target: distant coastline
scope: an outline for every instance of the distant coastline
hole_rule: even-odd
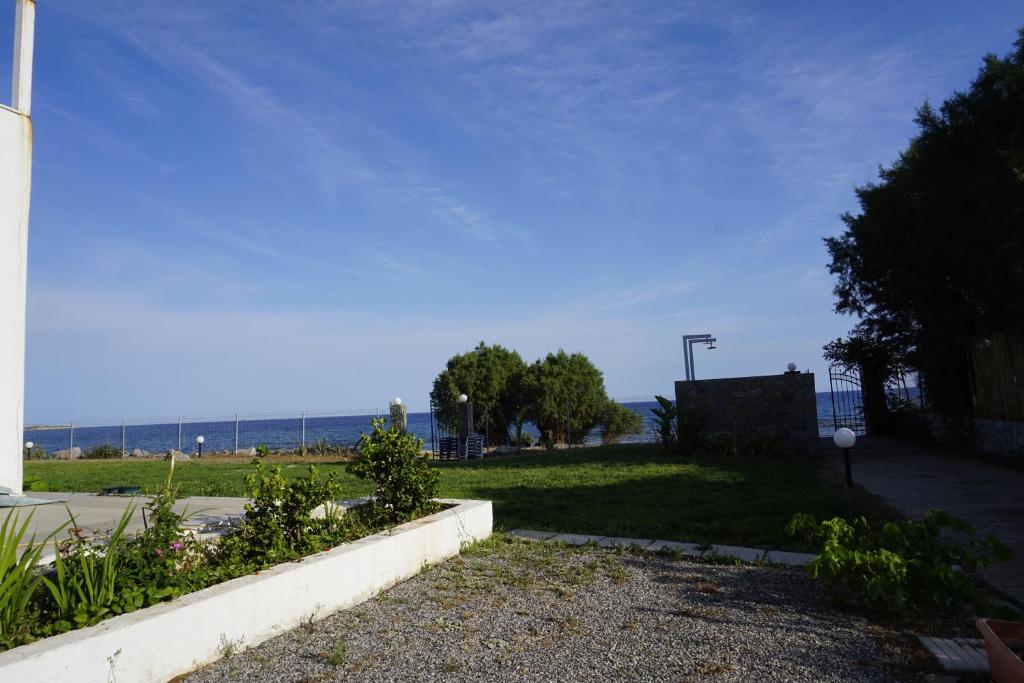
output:
[[[52,430],[55,429],[68,429],[70,425],[28,425],[24,427],[24,431]]]

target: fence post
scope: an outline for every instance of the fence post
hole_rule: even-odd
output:
[[[69,426],[69,459],[73,458],[74,438],[74,424],[72,420]]]
[[[125,457],[127,453],[126,450],[126,425],[125,420],[126,419],[122,418],[121,442],[122,448],[122,457]]]
[[[304,456],[306,453],[306,421],[305,414],[306,413],[302,412],[301,437],[301,441],[300,454]]]
[[[236,412],[235,419],[235,430],[234,449],[234,453],[237,454],[239,449],[239,418]]]
[[[182,419],[179,415],[178,429],[177,450],[180,452],[182,448]]]

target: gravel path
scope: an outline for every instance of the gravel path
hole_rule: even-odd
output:
[[[497,537],[354,608],[336,614],[226,658],[185,678],[188,682],[257,681],[569,681],[910,681],[902,654],[888,645],[892,636],[860,618],[825,608],[822,590],[800,570],[703,564],[670,557],[587,547],[576,548]]]

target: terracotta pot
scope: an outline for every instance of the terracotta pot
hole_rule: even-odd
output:
[[[980,619],[975,623],[985,640],[991,676],[996,683],[1024,683],[1024,662],[1021,657],[1024,653],[1024,623],[986,619]]]

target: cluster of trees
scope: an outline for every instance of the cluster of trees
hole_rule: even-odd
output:
[[[831,354],[849,358],[861,354],[883,374],[902,363],[916,371],[933,410],[945,415],[963,415],[971,413],[970,340],[999,333],[1024,334],[1024,216],[1024,33],[1022,29],[1014,51],[1004,58],[988,55],[971,87],[948,98],[937,111],[927,103],[917,112],[917,134],[891,167],[881,168],[879,181],[856,189],[861,213],[842,216],[847,229],[838,237],[825,239],[831,258],[830,271],[838,277],[836,310],[862,318],[850,339],[831,344]]]
[[[601,373],[585,355],[560,350],[528,365],[516,351],[481,342],[474,350],[452,357],[434,381],[431,396],[441,422],[454,428],[457,421],[457,397],[464,393],[473,400],[475,429],[480,434],[487,433],[491,445],[511,444],[524,445],[528,440],[523,431],[526,423],[533,423],[540,433],[542,443],[579,443],[596,427],[601,426],[604,441],[612,442],[624,434],[640,431],[642,423],[639,415],[609,399]]]

